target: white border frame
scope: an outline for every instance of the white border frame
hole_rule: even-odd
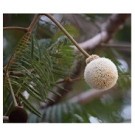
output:
[[[135,42],[133,38],[134,36],[135,38],[135,26],[134,5],[133,0],[92,0],[94,1],[86,0],[55,0],[45,0],[31,1],[33,0],[28,1],[22,0],[23,1],[15,0],[10,1],[8,0],[1,0],[0,9],[0,32],[0,40],[1,44],[0,55],[1,53],[0,62],[1,68],[0,73],[1,75],[0,80],[1,88],[0,99],[3,101],[3,89],[2,91],[3,85],[3,45],[2,47],[3,41],[3,13],[45,13],[43,12],[50,13],[132,13],[132,51],[132,84],[132,122],[130,123],[112,124],[44,124],[23,124],[3,124],[3,102],[1,102],[0,103],[0,128],[1,128],[0,132],[5,135],[8,134],[12,134],[16,135],[20,134],[24,135],[25,134],[30,134],[34,135],[41,134],[57,134],[61,135],[65,134],[66,135],[75,134],[80,135],[85,134],[83,135],[89,134],[100,135],[104,134],[105,135],[112,134],[125,135],[129,134],[130,135],[135,134],[132,132],[135,132],[133,127],[135,127],[135,90],[134,84],[135,80],[134,81],[135,75],[134,77],[135,71],[135,65],[134,61],[135,57],[135,53],[133,50],[135,50]]]

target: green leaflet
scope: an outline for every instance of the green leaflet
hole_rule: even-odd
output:
[[[6,71],[10,71],[9,70],[8,68],[12,66],[14,62],[15,64],[16,60],[20,58],[21,56],[25,51],[25,50],[28,46],[29,44],[30,46],[31,40],[31,33],[28,32],[25,34],[24,35],[20,40],[18,44],[16,46],[14,52],[10,58],[10,59],[6,67]]]
[[[24,107],[26,107],[29,111],[38,116],[41,117],[41,115],[39,111],[34,108],[36,107],[33,107],[33,106],[29,101],[24,98],[22,94],[20,94],[20,96],[22,100]]]

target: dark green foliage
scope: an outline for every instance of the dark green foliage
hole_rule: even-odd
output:
[[[99,122],[103,123],[110,122],[112,123],[115,122],[119,123],[123,121],[123,119],[120,114],[121,109],[122,107],[122,103],[121,105],[122,100],[118,98],[119,99],[112,99],[112,102],[111,100],[107,100],[103,102],[104,101],[98,100],[100,99],[95,100],[92,102],[86,105],[85,105],[87,112],[91,115],[89,116],[93,116],[99,119]]]

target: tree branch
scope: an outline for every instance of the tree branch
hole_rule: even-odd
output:
[[[104,23],[102,24],[101,28],[101,32],[92,38],[84,42],[78,44],[82,47],[82,48],[88,51],[88,50],[92,49],[101,44],[104,43],[108,42],[112,37],[115,33],[116,32],[117,32],[121,25],[123,25],[126,20],[130,15],[128,14],[114,14],[110,16],[108,20]],[[76,47],[76,51],[78,51],[77,49]]]
[[[107,90],[105,91],[93,89],[91,89],[87,91],[82,93],[75,96],[68,100],[70,101],[67,102],[73,103],[77,103],[84,104],[88,103],[96,98],[98,98],[105,94],[109,93],[112,89]]]

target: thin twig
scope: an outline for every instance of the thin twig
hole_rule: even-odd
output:
[[[31,23],[28,28],[28,31],[31,32],[32,32],[35,26],[39,20],[40,15],[36,14],[35,16],[34,14],[34,17]]]
[[[66,30],[54,17],[48,14],[43,14],[46,16],[54,22],[63,32],[73,43],[82,53],[83,54],[85,55],[83,56],[89,57],[89,55],[85,50],[81,48],[78,44],[73,38]]]
[[[7,27],[3,27],[3,30],[18,30],[26,32],[28,31],[28,28],[21,27],[13,26],[9,26]]]
[[[28,28],[21,27],[15,26],[13,26],[3,27],[3,30],[19,30],[27,32],[29,31],[30,32],[33,30],[39,19],[40,15],[35,15],[31,23]]]

